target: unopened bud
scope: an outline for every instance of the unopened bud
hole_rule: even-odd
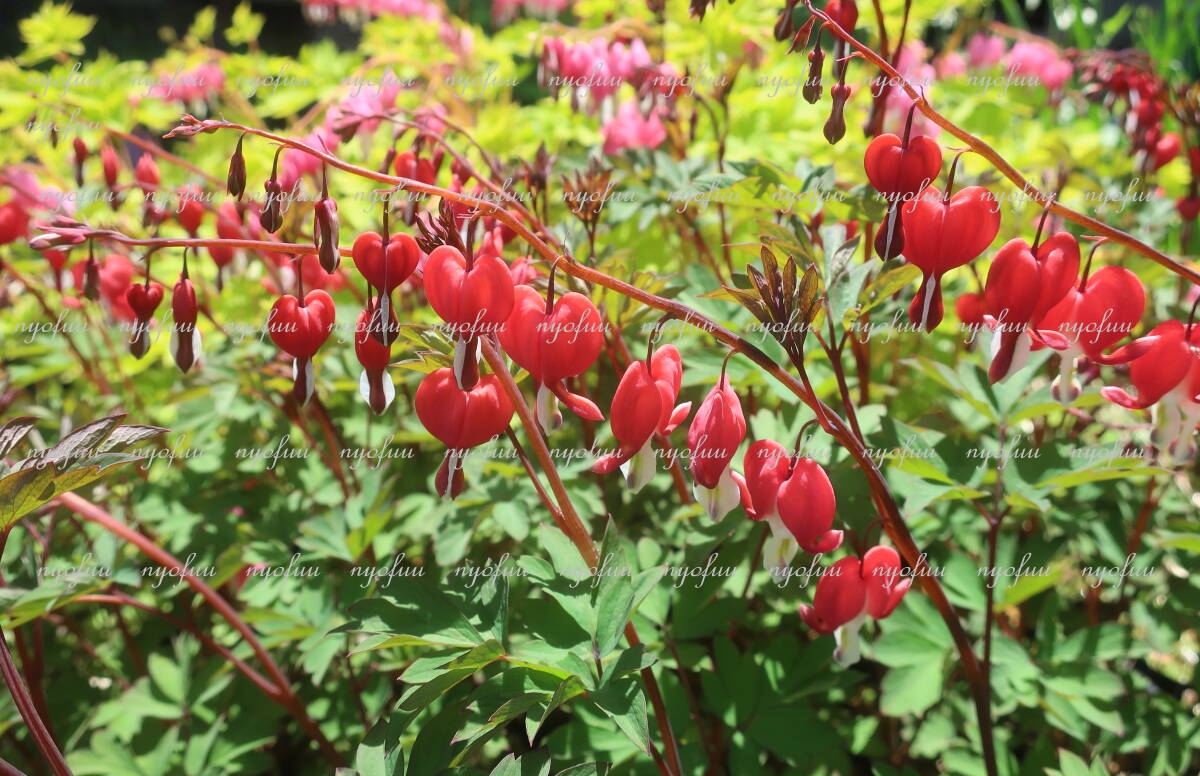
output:
[[[84,286],[83,291],[85,298],[96,302],[100,297],[99,291],[101,282],[98,265],[93,256],[89,258],[85,266],[84,275]]]
[[[325,195],[314,205],[314,237],[318,250],[318,255],[321,266],[326,272],[331,274],[336,271],[340,263],[339,240],[339,219],[335,200]]]
[[[83,171],[83,164],[89,154],[88,148],[81,138],[75,137],[73,141],[75,179],[79,187],[84,186]]]
[[[842,82],[831,87],[832,106],[830,116],[824,126],[824,135],[830,144],[836,144],[844,136],[846,128],[844,117],[844,106],[850,94],[850,88]]]
[[[822,82],[824,53],[818,43],[808,55],[810,65],[808,75],[802,90],[802,97],[810,104],[814,104],[820,100],[823,92]]]
[[[282,186],[273,178],[265,182],[264,187],[266,195],[266,201],[259,217],[260,223],[267,232],[274,233],[282,227]]]
[[[230,195],[238,199],[242,197],[245,189],[247,176],[244,156],[242,151],[243,135],[238,140],[235,151],[231,157],[227,180],[227,189]]]
[[[134,174],[136,180],[142,187],[146,191],[157,188],[160,183],[160,175],[157,164],[154,159],[149,153],[145,153],[139,159],[136,165]]]

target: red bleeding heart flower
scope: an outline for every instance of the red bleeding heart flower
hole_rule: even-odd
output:
[[[1168,132],[1158,139],[1153,148],[1152,169],[1156,172],[1180,154],[1182,150],[1182,140],[1179,134],[1175,132]]]
[[[1115,352],[1109,359],[1109,363],[1129,363],[1129,377],[1138,393],[1136,399],[1123,389],[1109,386],[1102,389],[1102,395],[1109,400],[1129,409],[1147,409],[1184,382],[1192,367],[1193,354],[1186,327],[1179,320],[1168,320],[1157,325],[1150,333]]]
[[[1104,352],[1128,335],[1141,319],[1145,309],[1146,297],[1144,286],[1135,273],[1122,267],[1106,266],[1091,274],[1087,281],[1068,291],[1059,302],[1046,313],[1036,327],[1040,344],[1059,350],[1068,350],[1064,358],[1082,356],[1101,363],[1111,363]]]
[[[427,299],[434,310],[450,327],[451,332],[467,338],[490,332],[500,331],[512,312],[514,301],[513,283],[508,267],[502,259],[493,255],[476,256],[470,266],[461,252],[452,246],[444,245],[436,248],[429,254],[423,269],[423,284]]]
[[[359,235],[352,248],[352,258],[361,275],[375,288],[388,295],[409,277],[417,267],[421,257],[421,251],[416,241],[410,234],[398,233],[390,235],[385,251],[382,235],[372,231]]]
[[[380,307],[380,298],[375,298],[370,305],[360,313],[356,323],[354,344],[356,356],[365,370],[360,377],[359,392],[375,414],[380,414],[389,406],[395,395],[394,385],[386,370],[391,360],[390,339],[387,332],[378,330],[397,326],[395,317],[389,313],[389,318],[384,320]]]
[[[983,325],[985,312],[983,299],[981,295],[974,293],[966,293],[959,297],[955,305],[956,313],[962,324],[973,329],[977,329]]]
[[[889,203],[887,214],[876,235],[874,248],[877,254],[887,261],[903,253],[903,231],[899,226],[899,205],[912,199],[935,180],[940,173],[942,160],[942,149],[931,137],[911,135],[915,107],[910,109],[905,126],[903,139],[887,132],[874,138],[864,154],[864,168],[871,184]]]
[[[537,415],[544,429],[556,428],[561,418],[553,407],[553,397],[557,397],[572,411],[586,420],[603,421],[603,415],[595,403],[584,397],[568,391],[563,381],[581,374],[593,365],[604,345],[603,328],[599,312],[587,298],[574,291],[554,298],[552,286],[546,299],[530,286],[515,286],[512,311],[499,335],[502,348],[516,363],[529,372],[537,386]]]
[[[926,136],[910,137],[906,146],[896,134],[886,133],[875,137],[869,145],[864,156],[864,167],[871,185],[881,194],[891,201],[903,201],[913,197],[936,179],[940,173],[942,161],[942,149],[937,142]]]
[[[0,245],[9,244],[25,236],[28,230],[29,216],[26,210],[16,202],[11,201],[0,207]]]
[[[866,589],[861,576],[861,562],[858,557],[849,556],[841,559],[832,564],[819,579],[812,606],[800,605],[799,610],[800,616],[809,627],[821,634],[830,634],[858,617],[864,610],[866,603]]]
[[[862,559],[861,574],[866,586],[866,613],[876,619],[884,619],[894,611],[913,582],[911,577],[901,577],[902,566],[899,554],[891,547],[879,545],[867,550]]]
[[[841,559],[830,566],[819,579],[812,607],[800,605],[799,613],[804,622],[820,634],[837,633],[838,647],[834,657],[842,665],[854,664],[860,657],[859,630],[868,615],[877,619],[887,618],[896,608],[911,585],[911,578],[902,579],[899,555],[891,547],[875,546],[860,559],[852,556]]]
[[[738,396],[732,388],[723,369],[719,379],[699,407],[689,428],[687,441],[690,458],[690,470],[695,482],[694,493],[714,520],[721,520],[740,501],[741,489],[728,466],[746,434],[746,424]]]
[[[831,529],[836,511],[836,494],[824,468],[812,459],[800,457],[792,462],[787,476],[779,488],[776,507],[782,522],[795,538],[799,546],[807,552],[814,554],[830,552],[838,548],[843,541],[843,531]]]
[[[436,180],[436,171],[432,162],[424,157],[419,157],[411,151],[405,151],[397,154],[394,161],[394,169],[397,176],[408,178],[430,185],[434,184]]]
[[[226,201],[218,207],[216,215],[216,230],[218,238],[225,240],[246,240],[242,219],[235,204],[231,201]],[[222,284],[223,269],[234,260],[234,248],[226,246],[210,246],[208,250],[211,257],[218,268],[217,279],[218,290]]]
[[[1104,352],[1130,334],[1142,317],[1146,301],[1145,290],[1140,280],[1133,272],[1121,267],[1108,266],[1100,269],[1078,286],[1071,288],[1057,304],[1049,310],[1031,333],[1034,349],[1049,347],[1060,352],[1060,372],[1052,387],[1056,397],[1064,401],[1073,401],[1080,392],[1073,378],[1077,359],[1083,357],[1100,364],[1112,364],[1111,356]]]
[[[671,344],[658,349],[648,360],[633,361],[627,368],[614,394],[610,410],[610,420],[614,436],[620,444],[619,450],[598,460],[592,467],[593,472],[606,474],[629,462],[633,462],[627,475],[627,485],[635,493],[654,475],[654,457],[648,446],[653,434],[669,435],[690,413],[691,402],[675,406],[681,382],[682,364],[678,350]]]
[[[904,237],[904,255],[907,261],[922,270],[923,276],[921,286],[909,309],[910,320],[930,332],[942,321],[941,277],[946,273],[969,262],[985,251],[999,231],[1000,213],[998,202],[989,190],[978,186],[967,187],[946,199],[935,186],[929,186],[919,195],[901,207],[901,220]]]
[[[1179,454],[1180,460],[1188,460],[1194,455],[1196,447],[1191,438],[1200,420],[1200,327],[1193,324],[1185,325],[1177,320],[1168,320],[1155,327],[1150,333],[1115,352],[1110,359],[1114,363],[1129,362],[1129,379],[1139,393],[1136,398],[1120,387],[1107,386],[1100,393],[1107,399],[1128,409],[1145,409],[1158,404],[1153,441]]]
[[[994,383],[1023,366],[1029,351],[1029,340],[1024,337],[1025,330],[1042,319],[1073,288],[1079,269],[1079,248],[1074,236],[1060,231],[1033,249],[1021,238],[1012,239],[999,250],[990,268],[984,290],[984,303],[987,313],[994,318],[997,327],[996,350],[989,369],[989,380]],[[1021,354],[1017,354],[1018,345],[1022,346]]]
[[[858,12],[855,2],[851,0],[829,0],[824,7],[824,13],[844,30],[852,33],[857,24]]]
[[[294,358],[294,397],[302,404],[307,402],[313,392],[313,372],[311,359],[328,337],[335,320],[335,307],[331,298],[324,290],[310,290],[303,300],[291,295],[282,296],[274,303],[269,314],[267,324],[268,333],[276,346]]]
[[[777,508],[779,489],[789,473],[790,455],[783,446],[772,440],[757,440],[748,447],[743,460],[744,476],[734,472],[732,476],[739,487],[743,507],[750,519],[767,522],[771,533],[764,543],[762,553],[764,568],[771,570],[786,566],[790,563],[798,548],[795,538],[780,518]]]
[[[149,336],[148,332],[149,324],[163,298],[164,288],[160,283],[153,281],[145,284],[138,284],[129,286],[125,293],[126,302],[136,315],[136,322],[131,332],[130,342],[130,351],[137,359],[143,357],[149,348]]]
[[[1194,197],[1182,197],[1177,200],[1176,204],[1177,210],[1181,218],[1185,221],[1191,221],[1196,219],[1200,214],[1200,197],[1192,196]]]
[[[506,430],[515,410],[496,375],[482,375],[470,390],[461,390],[451,368],[441,368],[426,376],[418,388],[414,401],[416,413],[426,429],[450,449],[449,454],[440,467],[435,480],[438,493],[455,498],[461,493],[464,483],[460,462],[462,451],[483,444]]]

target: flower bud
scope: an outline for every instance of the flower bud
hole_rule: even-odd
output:
[[[323,269],[331,274],[336,271],[340,263],[339,240],[339,221],[336,202],[326,194],[314,205],[314,238],[318,251],[319,260]]]
[[[111,189],[115,187],[118,180],[119,164],[119,160],[115,152],[110,145],[105,144],[101,150],[101,159],[103,172],[107,186]]]
[[[273,178],[265,182],[264,187],[266,194],[266,201],[259,217],[260,224],[268,232],[273,233],[278,231],[282,225],[282,186]]]
[[[73,140],[74,162],[75,178],[77,186],[81,187],[84,185],[83,172],[83,164],[89,154],[86,144],[81,138],[77,137]]]
[[[160,183],[160,175],[157,164],[154,159],[149,153],[145,153],[139,159],[136,165],[134,175],[136,180],[141,186],[147,192],[158,187]]]
[[[809,104],[814,104],[820,100],[823,90],[822,83],[824,51],[820,48],[819,42],[808,55],[809,65],[809,71],[802,90],[802,96]]]
[[[85,298],[94,301],[98,301],[100,294],[100,286],[101,282],[99,268],[93,256],[89,256],[85,266],[84,277],[84,287],[83,291]]]
[[[240,200],[244,192],[247,178],[245,161],[242,149],[244,134],[238,140],[235,151],[231,157],[227,179],[227,189],[230,195]]]
[[[850,95],[850,88],[842,82],[831,87],[832,104],[830,117],[824,126],[824,135],[830,144],[836,144],[844,136],[846,128],[844,117],[844,106]]]
[[[171,347],[176,363],[183,372],[187,373],[197,359],[199,348],[199,333],[196,327],[198,308],[198,304],[194,287],[190,280],[182,274],[173,289],[171,302],[174,325]]]

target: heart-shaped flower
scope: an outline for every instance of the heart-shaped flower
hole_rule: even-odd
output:
[[[909,309],[910,320],[931,332],[943,319],[940,280],[945,273],[969,262],[985,251],[999,231],[1000,211],[998,203],[990,191],[980,186],[966,187],[946,200],[936,187],[930,186],[900,208],[904,242],[904,255],[907,261],[922,270],[923,277],[921,286]]]
[[[513,310],[514,296],[512,279],[507,265],[500,257],[488,254],[475,257],[470,267],[462,253],[452,246],[444,245],[436,248],[429,254],[423,269],[423,286],[430,305],[451,328],[452,332],[465,337],[500,331]]]
[[[687,441],[690,460],[690,470],[695,482],[694,493],[713,520],[720,520],[740,502],[741,488],[728,466],[746,434],[746,424],[739,398],[731,386],[723,370],[719,379],[700,405],[689,428]]]
[[[939,144],[931,138],[921,135],[910,138],[906,147],[896,134],[884,133],[874,138],[864,154],[864,166],[868,179],[873,187],[891,201],[910,199],[935,180],[940,173],[942,161],[942,150]]]
[[[668,435],[685,419],[690,410],[691,402],[674,406],[681,383],[682,365],[678,350],[672,345],[666,345],[653,353],[648,362],[644,360],[633,361],[627,368],[614,394],[610,410],[610,420],[613,434],[621,445],[619,450],[598,460],[591,469],[596,473],[605,474],[633,460],[627,475],[627,485],[635,493],[653,476],[654,459],[649,448],[650,439],[656,433]]]
[[[893,548],[876,545],[860,559],[852,556],[841,559],[825,569],[818,582],[812,606],[800,605],[799,613],[804,622],[820,634],[836,633],[838,647],[834,654],[835,660],[844,666],[857,662],[861,656],[859,632],[867,616],[882,619],[891,614],[911,586],[911,578],[902,579],[899,556]]]
[[[291,295],[282,296],[273,305],[268,316],[267,329],[272,340],[281,350],[294,357],[294,383],[293,394],[300,403],[306,403],[311,396],[313,388],[313,373],[311,359],[328,337],[335,320],[335,307],[330,295],[321,289],[308,291],[303,300]]]
[[[1079,245],[1072,235],[1060,231],[1033,249],[1021,238],[1011,240],[1001,247],[991,265],[984,290],[985,311],[994,319],[997,331],[995,343],[996,352],[989,368],[989,380],[994,383],[1023,366],[1029,351],[1029,342],[1024,336],[1026,329],[1038,322],[1070,291],[1076,280],[1079,268]],[[1022,352],[1016,360],[1018,344],[1022,346]]]
[[[1192,438],[1200,419],[1200,325],[1190,324],[1186,326],[1176,319],[1158,324],[1149,334],[1114,352],[1109,360],[1113,363],[1129,362],[1129,377],[1138,393],[1136,398],[1120,387],[1108,386],[1100,390],[1103,397],[1126,408],[1138,410],[1157,405],[1152,439],[1169,452],[1175,452],[1178,461],[1191,461],[1197,449]]]
[[[584,397],[568,391],[563,380],[583,374],[594,363],[604,345],[604,329],[598,309],[584,295],[574,292],[563,294],[550,302],[530,286],[522,285],[513,289],[514,300],[512,310],[499,336],[504,351],[520,366],[530,373],[538,387],[537,406],[539,420],[546,429],[556,427],[551,397],[556,396],[571,410],[584,419],[595,421],[603,420],[603,415],[595,403]]]
[[[824,468],[812,459],[800,457],[794,461],[786,478],[779,488],[776,505],[780,518],[802,549],[813,554],[830,552],[842,545],[843,531],[831,529],[836,511],[836,494]]]
[[[162,300],[164,293],[164,287],[154,280],[143,284],[130,285],[125,293],[125,300],[136,316],[136,321],[133,325],[129,342],[131,353],[137,358],[143,357],[149,348],[149,324]]]
[[[409,277],[417,267],[421,256],[421,251],[416,241],[411,235],[404,233],[391,234],[385,251],[382,236],[373,231],[364,233],[357,238],[352,248],[352,258],[361,275],[376,289],[388,295]]]
[[[452,369],[442,368],[426,375],[415,394],[414,405],[418,417],[426,429],[450,449],[436,475],[435,482],[438,493],[455,499],[464,486],[460,460],[464,450],[483,444],[506,430],[513,414],[513,405],[496,375],[482,375],[470,390],[460,388]]]
[[[136,284],[129,287],[126,291],[126,300],[129,305],[139,320],[147,320],[152,318],[163,298],[164,292],[163,286],[155,280],[147,284]]]
[[[11,201],[0,207],[0,245],[9,244],[25,236],[28,230],[29,216],[26,210],[21,207],[17,202]]]

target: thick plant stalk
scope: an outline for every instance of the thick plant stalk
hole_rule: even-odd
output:
[[[4,633],[0,629],[0,671],[18,709],[38,747],[48,761],[56,776],[72,776],[70,769],[39,714],[30,695],[19,674],[7,645]]]
[[[24,683],[8,649],[6,638],[2,628],[0,628],[0,672],[18,710],[29,729],[36,745],[48,762],[56,776],[72,776],[72,773],[35,705],[29,690]],[[2,556],[11,527],[0,530],[0,558]]]
[[[290,712],[306,732],[317,744],[325,758],[336,767],[343,767],[347,763],[321,731],[316,722],[308,715],[303,703],[291,688],[291,684],[252,630],[227,601],[195,575],[183,575],[182,579],[210,605],[246,640],[278,690],[273,699]],[[89,522],[94,522],[136,547],[164,568],[183,569],[183,564],[171,554],[140,533],[117,519],[98,506],[72,493],[64,493],[58,497],[58,502]]]

